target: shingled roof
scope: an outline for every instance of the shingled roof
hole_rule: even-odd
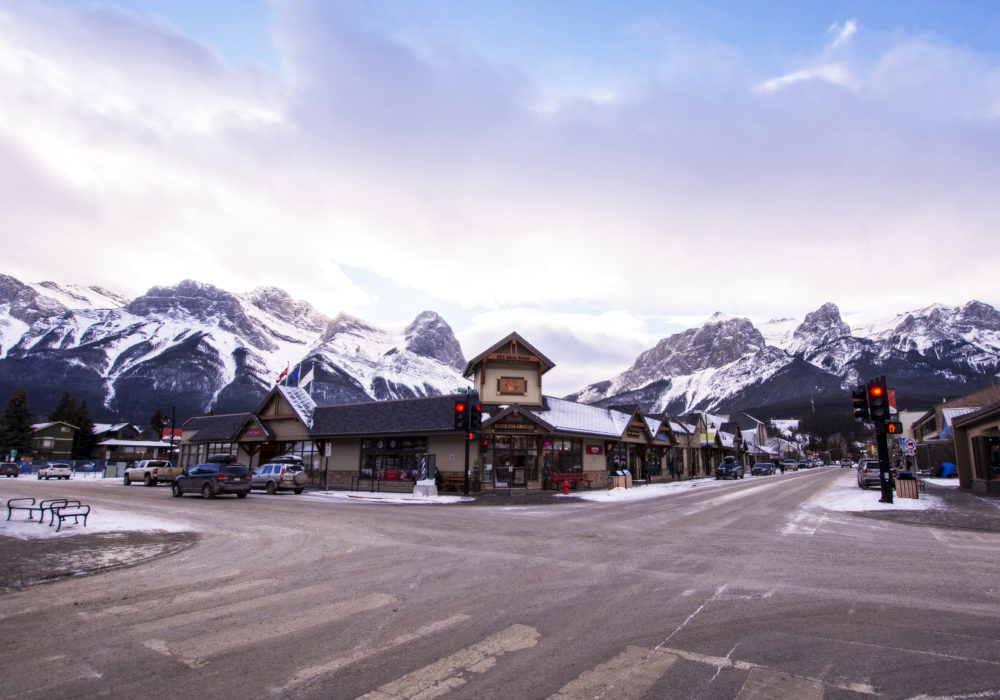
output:
[[[190,418],[182,425],[185,430],[194,429],[198,431],[190,437],[189,442],[226,442],[236,440],[248,420],[253,417],[253,413],[246,412],[242,413],[202,416]]]
[[[454,407],[456,402],[465,401],[465,394],[454,394],[441,396],[323,406],[318,406],[314,409],[312,427],[309,433],[311,437],[357,436],[449,432],[454,432]]]

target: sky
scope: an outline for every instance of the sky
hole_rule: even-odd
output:
[[[643,349],[718,312],[759,321],[803,315],[833,301],[849,324],[941,303],[956,305],[975,299],[1000,306],[999,255],[994,232],[1000,208],[1000,5],[991,1],[836,1],[818,2],[515,0],[213,0],[0,0],[0,272],[23,280],[98,285],[130,297],[190,278],[236,292],[277,285],[331,317],[343,311],[382,327],[403,326],[426,308],[442,314],[470,358],[515,330],[556,363],[545,391],[561,395],[625,370]]]

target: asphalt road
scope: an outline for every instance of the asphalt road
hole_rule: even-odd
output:
[[[217,499],[171,498],[168,490],[81,483],[72,486],[97,508],[135,508],[188,523],[200,534],[195,543],[139,564],[94,575],[8,590],[0,598],[0,697],[111,697],[524,698],[725,698],[1000,697],[1000,533],[890,522],[829,511],[807,504],[834,480],[854,478],[848,471],[827,469],[715,484],[656,500],[603,504],[581,502],[503,507],[418,506],[325,502],[290,494]]]

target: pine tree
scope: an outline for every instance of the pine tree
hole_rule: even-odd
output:
[[[76,421],[79,410],[75,399],[70,395],[68,391],[64,391],[64,393],[56,407],[49,415],[48,420],[52,422],[60,421],[76,427]]]
[[[156,429],[159,437],[162,437],[164,429],[166,426],[166,418],[164,413],[158,408],[149,421],[149,427]]]
[[[95,425],[90,415],[86,399],[83,399],[80,404],[77,410],[74,424],[78,429],[74,443],[74,458],[79,459],[89,459],[95,443]]]
[[[28,405],[27,394],[23,388],[17,387],[9,400],[7,407],[0,422],[0,452],[9,455],[11,450],[17,450],[18,456],[31,453],[33,433],[32,424],[34,420],[33,414]]]

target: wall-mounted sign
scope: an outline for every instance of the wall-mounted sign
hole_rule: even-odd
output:
[[[523,377],[516,377],[502,376],[497,378],[497,395],[518,395],[522,396],[527,394],[527,380]]]
[[[497,422],[490,426],[495,432],[533,432],[535,427],[533,424],[524,422],[505,422],[501,423]]]
[[[264,435],[263,431],[259,428],[247,428],[245,432],[245,437],[258,437]]]
[[[642,432],[640,429],[632,428],[626,428],[626,437],[633,438],[642,438]]]
[[[586,453],[592,455],[599,455],[603,454],[602,446],[598,445],[586,445]]]

